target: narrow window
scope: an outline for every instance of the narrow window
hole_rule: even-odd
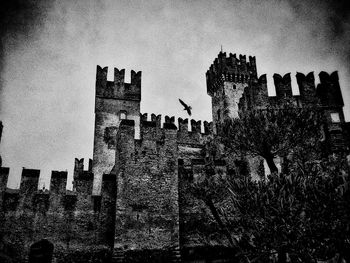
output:
[[[339,113],[331,113],[331,121],[334,123],[339,123],[340,121]]]
[[[217,115],[218,121],[221,121],[221,115],[220,108],[217,112]]]
[[[120,119],[123,120],[121,119],[127,119],[126,116],[127,118],[127,114],[126,111],[120,111]]]

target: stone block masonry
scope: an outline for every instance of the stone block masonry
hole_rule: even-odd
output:
[[[205,175],[204,145],[207,140],[220,135],[223,123],[229,118],[238,118],[240,113],[247,110],[265,109],[269,107],[283,107],[292,105],[298,107],[316,107],[322,110],[327,120],[327,137],[333,150],[349,151],[349,143],[344,136],[344,127],[350,126],[344,121],[343,104],[337,71],[330,74],[323,72],[319,73],[320,83],[316,88],[313,73],[296,73],[300,95],[296,96],[292,93],[290,72],[284,75],[273,74],[276,97],[268,97],[266,75],[258,76],[255,57],[225,53],[220,52],[206,73],[207,92],[212,98],[212,114],[213,122],[199,121],[179,118],[175,124],[175,117],[165,116],[165,123],[161,126],[161,115],[152,114],[149,122],[146,114],[140,114],[141,92],[141,72],[131,71],[130,83],[125,82],[125,70],[114,68],[114,81],[107,81],[108,68],[97,66],[96,76],[95,125],[93,159],[89,161],[89,167],[84,170],[83,159],[75,159],[73,191],[66,191],[67,172],[52,171],[49,190],[38,190],[39,170],[23,168],[20,189],[8,189],[6,185],[12,169],[0,167],[0,261],[2,254],[16,262],[27,262],[32,249],[42,244],[52,244],[54,248],[52,257],[57,262],[177,262],[200,259],[192,255],[208,255],[210,251],[218,251],[212,245],[228,245],[210,213],[201,200],[196,199],[190,194],[188,185]],[[248,156],[238,158],[224,154],[222,158],[214,161],[216,174],[222,176],[233,176],[232,171],[242,171],[257,179],[263,175],[263,163],[261,159]],[[3,126],[0,121],[0,140]],[[223,259],[209,258],[213,261]]]
[[[40,170],[23,169],[20,188],[18,190],[6,189],[6,183],[9,172],[8,168],[0,168],[1,184],[1,203],[0,222],[2,253],[9,255],[16,262],[26,262],[31,246],[44,238],[49,240],[54,246],[54,258],[59,262],[66,262],[66,256],[83,251],[111,251],[111,238],[107,235],[114,229],[114,211],[109,210],[116,206],[108,202],[111,195],[115,195],[115,189],[109,185],[105,188],[105,179],[102,188],[101,202],[97,203],[92,195],[92,183],[93,177],[91,172],[80,170],[76,166],[74,182],[75,191],[66,191],[67,172],[52,171],[50,190],[37,190]]]

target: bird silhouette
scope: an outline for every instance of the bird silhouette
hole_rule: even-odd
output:
[[[179,98],[179,102],[184,106],[184,111],[185,109],[190,116],[191,116],[191,113],[192,107],[187,105],[187,104],[180,99]]]

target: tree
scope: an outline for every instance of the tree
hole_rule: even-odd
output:
[[[190,193],[195,197],[203,202],[210,212],[219,227],[233,249],[233,258],[237,260],[236,255],[239,254],[243,255],[243,256],[244,262],[249,262],[249,259],[245,256],[243,254],[243,251],[237,239],[233,234],[229,225],[229,214],[230,202],[234,202],[234,197],[230,188],[227,184],[227,178],[215,169],[215,160],[220,159],[222,151],[222,145],[214,138],[208,138],[203,149],[203,155],[205,162],[204,172],[202,176],[195,181],[188,184]]]
[[[349,167],[344,156],[332,155],[320,160],[312,160],[305,162],[302,169],[298,166],[292,166],[288,173],[272,173],[268,179],[257,182],[252,181],[250,177],[236,172],[222,176],[216,172],[212,157],[206,159],[207,164],[204,178],[192,183],[191,190],[193,195],[203,201],[233,248],[237,258],[240,254],[242,262],[270,262],[272,256],[278,256],[278,262],[287,262],[287,257],[292,262],[315,262],[320,259],[326,260],[337,255],[349,261],[350,241],[350,214]],[[211,155],[215,153],[215,147],[208,147]]]
[[[241,113],[239,119],[226,122],[220,138],[214,138],[208,141],[204,148],[205,164],[205,176],[191,185],[192,194],[204,202],[232,246],[241,256],[243,262],[269,262],[272,255],[278,255],[278,262],[287,262],[288,257],[293,262],[314,262],[318,259],[325,259],[338,255],[349,261],[350,217],[349,167],[345,157],[340,155],[323,156],[320,152],[323,138],[321,126],[324,125],[323,112],[312,109],[289,108],[280,110],[270,109]],[[269,178],[255,183],[252,179],[237,169],[222,177],[215,169],[215,160],[222,158],[222,143],[237,156],[248,154],[261,156],[266,160],[272,172]],[[278,174],[273,159],[276,155],[289,157],[290,166],[283,173]]]
[[[239,154],[247,153],[253,156],[260,156],[265,159],[270,169],[271,173],[279,171],[273,159],[278,156],[286,156],[298,147],[302,147],[303,149],[308,148],[308,153],[312,149],[319,147],[320,140],[322,139],[322,127],[325,123],[322,111],[314,108],[287,107],[278,109],[272,108],[245,111],[239,113],[239,118],[227,120],[223,127],[222,140],[227,149]]]
[[[307,172],[297,169],[289,171],[289,174],[272,174],[268,180],[258,182],[254,182],[247,178],[236,178],[229,184],[238,199],[235,205],[235,215],[233,223],[237,225],[237,229],[245,233],[245,252],[251,258],[266,262],[270,253],[275,251],[279,257],[279,262],[286,262],[287,252],[292,262],[316,262],[316,259],[328,259],[338,254],[349,262],[350,214],[350,209],[348,205],[350,200],[349,183],[349,167],[343,157],[334,155],[317,162],[309,162]]]

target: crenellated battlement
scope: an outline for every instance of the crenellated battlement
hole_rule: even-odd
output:
[[[142,71],[135,72],[134,70],[131,70],[131,78],[130,83],[125,83],[125,69],[118,70],[120,69],[114,67],[114,81],[108,81],[107,78],[108,71],[108,67],[101,68],[98,64],[96,74],[96,97],[116,99],[141,101],[141,77]]]
[[[315,87],[315,80],[313,72],[306,74],[297,72],[295,76],[298,87],[292,87],[292,82],[291,73],[287,73],[283,75],[276,73],[273,76],[273,83],[276,96],[268,96],[267,78],[265,74],[258,77],[256,67],[256,58],[249,56],[249,62],[245,55],[238,55],[230,53],[227,57],[226,52],[220,52],[206,73],[207,87],[207,94],[213,97],[213,120],[218,125],[228,114],[228,117],[237,117],[236,109],[243,110],[252,108],[264,108],[268,106],[279,107],[287,105],[303,106],[340,107],[344,105],[339,84],[337,71],[330,74],[323,71],[319,73],[320,84]],[[299,88],[299,94],[293,94],[293,89]]]
[[[84,158],[78,159],[79,158],[75,158],[74,169],[74,178],[78,178],[84,176],[86,174],[92,173],[92,159],[89,159],[88,165],[88,169],[86,170],[84,170]]]
[[[293,95],[291,73],[286,73],[283,76],[277,73],[273,75],[274,87],[276,92],[276,96],[268,96],[267,87],[266,75],[262,75],[258,78],[257,82],[253,82],[245,88],[242,96],[239,101],[239,110],[245,110],[253,108],[263,108],[268,106],[277,107],[288,105],[292,105],[306,107],[318,106],[327,107],[341,107],[344,105],[340,89],[337,71],[329,74],[323,71],[319,73],[320,84],[318,84],[316,89],[315,82],[314,73],[312,72],[305,74],[297,72],[295,76],[299,91],[299,95]]]
[[[175,117],[174,116],[170,117],[169,116],[165,116],[165,121],[163,125],[164,129],[172,129],[176,130],[177,128],[175,124],[174,125],[175,121]]]
[[[0,183],[0,192],[1,196],[0,203],[4,208],[4,212],[19,211],[46,211],[50,209],[57,210],[67,210],[76,209],[76,203],[82,202],[89,206],[92,211],[97,204],[92,195],[92,188],[93,178],[91,170],[83,170],[83,159],[75,159],[74,179],[73,184],[74,186],[73,191],[66,189],[68,172],[66,171],[51,171],[50,189],[39,189],[39,182],[40,170],[23,168],[21,178],[21,183],[19,189],[12,189],[6,187],[10,169],[6,167],[0,167]],[[103,185],[107,182],[109,185],[112,177],[109,175],[103,177]],[[110,191],[104,185],[101,195],[106,195],[106,190]]]
[[[228,81],[238,83],[247,83],[251,79],[256,78],[257,74],[256,63],[255,57],[249,56],[249,61],[246,60],[246,55],[239,55],[239,59],[235,54],[230,53],[228,57],[225,52],[220,52],[215,60],[206,73],[207,87],[207,91],[208,95],[213,96],[213,93],[217,90],[217,86],[221,84],[224,81]]]
[[[92,172],[92,161],[93,160],[89,159],[89,165],[88,170],[84,170],[84,158],[79,159],[75,158],[74,173],[73,187],[73,191],[80,193],[86,194],[87,195],[91,195],[92,193],[93,182],[94,176]]]
[[[41,171],[37,169],[32,169],[24,168],[22,169],[20,185],[18,189],[11,189],[7,188],[8,179],[11,175],[11,169],[6,167],[1,167],[0,178],[0,189],[2,192],[19,193],[17,194],[24,193],[29,196],[38,192],[43,193],[57,193],[64,194],[66,193],[68,172],[66,171],[51,171],[51,178],[48,187],[40,188],[39,179]],[[92,168],[92,159],[89,159],[89,165],[88,170],[84,170],[84,158],[79,159],[75,158],[74,172],[73,181],[74,188],[73,192],[83,192],[91,195],[92,190],[86,189],[86,187],[80,188],[75,186],[80,186],[88,184],[92,184],[93,179]]]
[[[282,76],[279,74],[275,73],[273,76],[274,84],[275,88],[276,96],[270,98],[270,104],[278,107],[279,106],[290,104],[296,104],[296,100],[293,96],[291,78],[290,73],[287,73]]]
[[[1,180],[2,185],[1,187],[3,199],[2,200],[2,205],[5,212],[14,211],[19,209],[24,211],[25,210],[32,209],[35,213],[35,211],[44,209],[45,211],[48,209],[50,201],[50,195],[57,195],[64,196],[66,192],[67,172],[52,171],[51,179],[50,184],[50,190],[46,189],[38,189],[39,183],[40,170],[23,168],[21,176],[21,183],[19,189],[11,189],[6,187],[7,180]],[[10,169],[2,167],[0,172],[2,177],[8,179]]]
[[[299,105],[302,104],[302,106],[306,106],[317,105],[319,104],[319,99],[316,95],[315,79],[314,74],[313,72],[309,72],[309,73],[305,75],[305,74],[298,72],[296,74],[296,78],[299,90],[300,97],[299,101]]]
[[[286,73],[283,77],[279,74],[275,73],[273,76],[274,83],[276,91],[276,96],[279,97],[290,97],[294,94],[292,94],[291,81],[290,73]]]
[[[241,97],[240,97],[238,105],[239,110],[244,110],[249,109],[254,106],[256,108],[264,108],[269,102],[268,92],[267,85],[266,74],[260,76],[258,80],[250,83],[251,84],[245,87]]]
[[[185,133],[190,133],[194,134],[194,133],[206,135],[211,134],[213,129],[212,126],[212,122],[202,121],[197,121],[193,119],[190,120],[186,118],[187,119],[178,118],[177,127],[175,121],[175,116],[165,116],[163,125],[161,125],[161,115],[151,114],[151,120],[148,120],[148,113],[143,113],[145,114],[140,114],[141,126],[141,135],[142,133],[142,129],[146,127],[155,128],[162,130],[176,130],[180,133],[184,134]],[[124,125],[134,125],[134,123],[126,123],[126,120],[122,120]]]
[[[140,120],[141,118],[141,124],[142,122],[143,126],[151,126],[159,128],[161,128],[161,115],[157,115],[152,113],[151,115],[151,119],[152,120],[148,121],[148,114],[146,113],[142,114],[139,115],[141,115]]]
[[[209,136],[212,136],[213,128],[212,122],[191,120],[187,119],[178,118],[177,124],[175,124],[175,116],[165,116],[163,125],[161,127],[161,115],[152,114],[151,120],[148,119],[148,113],[143,113],[140,118],[140,139],[133,139],[132,134],[137,127],[135,122],[132,120],[122,120],[119,127],[116,144],[118,145],[118,140],[124,145],[125,141],[131,142],[134,141],[135,145],[139,145],[140,147],[145,144],[148,145],[150,142],[158,144],[158,150],[166,147],[164,142],[173,143],[176,145],[196,145],[196,147],[200,147]],[[119,146],[121,151],[123,147],[130,147],[125,145],[126,146]],[[118,139],[121,135],[123,139]]]
[[[322,106],[335,107],[340,106],[344,106],[344,104],[341,92],[339,83],[338,72],[336,71],[330,74],[326,72],[323,71],[319,73],[320,82],[321,83],[317,85],[317,89],[316,93],[319,99]]]

